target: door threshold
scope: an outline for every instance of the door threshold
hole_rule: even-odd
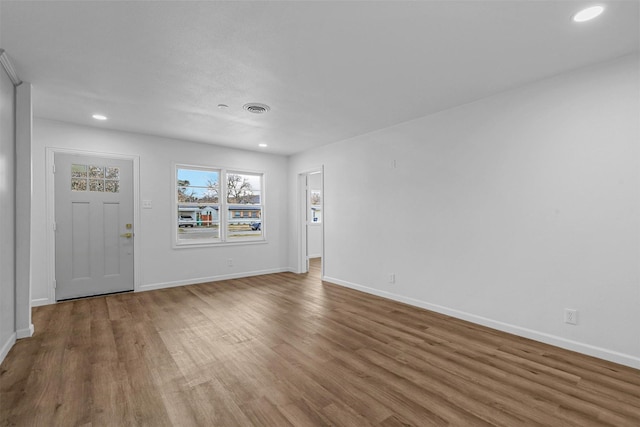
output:
[[[93,298],[121,294],[133,292],[135,290],[131,290],[119,291],[101,294],[100,294],[85,296],[74,297],[57,300],[55,301],[58,302],[64,302],[77,300]]]

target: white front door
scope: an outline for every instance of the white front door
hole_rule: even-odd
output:
[[[134,277],[133,260],[134,233],[133,226],[133,164],[131,160],[61,153],[56,153],[54,157],[55,207],[55,262],[56,300],[133,290]]]

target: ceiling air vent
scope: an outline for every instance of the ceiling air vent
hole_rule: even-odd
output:
[[[257,114],[262,114],[268,112],[270,109],[270,107],[264,104],[256,103],[248,103],[243,106],[244,110],[246,110],[252,113]]]

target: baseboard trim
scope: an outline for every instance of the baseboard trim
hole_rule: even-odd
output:
[[[31,306],[33,307],[47,305],[54,303],[48,298],[40,298],[38,299],[33,299],[31,302]]]
[[[279,269],[272,269],[223,275],[214,276],[190,279],[177,281],[156,283],[152,284],[142,285],[133,290],[136,292],[144,291],[196,284],[217,281],[241,278],[269,274],[284,272],[296,272],[290,268],[281,268]],[[40,298],[38,299],[33,299],[31,302],[32,307],[47,305],[56,303],[48,298]]]
[[[16,331],[16,335],[17,339],[29,338],[29,337],[33,336],[34,332],[34,325],[30,324],[28,328],[22,329]]]
[[[256,271],[213,276],[189,279],[185,280],[142,285],[135,290],[136,292],[145,291],[190,285],[218,281],[243,278],[248,277],[270,274],[285,272],[289,272],[289,268],[280,268],[276,269],[272,269]]]
[[[8,338],[3,344],[0,350],[0,363],[2,363],[9,352],[15,343],[16,341],[16,333],[12,333]]]
[[[640,358],[630,355],[599,347],[588,344],[566,339],[558,336],[513,325],[443,306],[361,285],[324,275],[321,280],[331,283],[418,307],[498,330],[504,332],[541,342],[565,349],[591,356],[634,368],[640,369]]]

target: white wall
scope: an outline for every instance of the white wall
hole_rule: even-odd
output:
[[[48,225],[46,218],[46,182],[45,153],[47,147],[140,156],[140,200],[152,200],[152,209],[140,209],[141,220],[136,230],[136,243],[140,250],[137,289],[148,289],[286,270],[288,248],[286,236],[287,210],[286,157],[218,147],[212,145],[173,140],[152,136],[87,127],[35,118],[33,134],[33,176],[34,194],[32,232],[34,243],[32,247],[32,297],[35,305],[51,303],[50,284],[47,279],[47,245],[42,244]],[[265,173],[265,230],[267,234],[267,243],[199,248],[172,248],[172,237],[174,173],[173,163],[216,166],[261,171]],[[233,267],[227,267],[227,258],[234,259]]]
[[[296,174],[319,164],[324,164],[325,280],[386,296],[493,327],[640,368],[640,204],[639,169],[640,117],[638,56],[627,57],[567,73],[472,103],[291,157],[289,180],[293,196]],[[563,308],[579,310],[579,324],[574,326],[563,323]],[[296,265],[296,226],[290,226],[290,265]],[[396,273],[396,284],[388,283],[389,273]]]
[[[0,363],[16,341],[15,312],[15,224],[15,132],[15,93],[14,86],[2,66],[0,66]]]

